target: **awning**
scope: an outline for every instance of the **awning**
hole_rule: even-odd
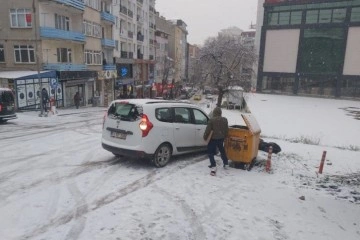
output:
[[[38,78],[38,72],[36,71],[4,71],[0,72],[0,79],[8,79],[19,80],[30,79],[34,79]],[[54,70],[50,71],[40,71],[39,77],[42,78],[56,78],[56,71],[52,71]]]

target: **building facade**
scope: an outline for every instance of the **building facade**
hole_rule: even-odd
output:
[[[169,56],[174,62],[174,76],[173,83],[179,86],[184,83],[188,80],[188,54],[187,37],[188,33],[186,28],[187,26],[185,22],[179,19],[177,20],[168,20],[158,15],[156,22],[157,28],[161,29],[170,35],[168,36],[169,50]]]
[[[0,81],[8,81],[18,96],[32,96],[39,92],[39,87],[47,89],[56,100],[59,107],[74,106],[73,97],[77,91],[82,97],[82,106],[93,104],[95,100],[100,105],[107,106],[109,102],[121,95],[127,95],[131,94],[146,97],[152,96],[150,87],[154,80],[155,30],[155,0],[33,0],[29,1],[13,0],[4,2],[0,11],[0,71],[40,71],[51,70],[56,71],[56,79],[49,79],[41,83],[36,77],[32,79],[26,79],[25,86],[18,86],[16,80],[4,79]],[[32,108],[38,108],[41,103],[36,101]]]
[[[360,98],[360,0],[321,0],[317,1],[303,0],[264,0],[264,18],[261,30],[257,87],[257,91],[262,92],[330,97],[351,98]]]

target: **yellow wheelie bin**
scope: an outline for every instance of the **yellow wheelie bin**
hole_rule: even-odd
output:
[[[228,159],[232,162],[235,167],[240,167],[245,169],[250,170],[257,156],[261,130],[258,123],[255,118],[251,113],[247,114],[241,114],[244,121],[245,125],[230,125],[228,134],[225,140],[225,149]]]

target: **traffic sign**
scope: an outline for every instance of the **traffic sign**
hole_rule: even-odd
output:
[[[51,78],[50,81],[50,86],[55,89],[56,87],[57,89],[58,83],[58,82],[56,78]]]

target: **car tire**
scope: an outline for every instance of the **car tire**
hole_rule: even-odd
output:
[[[154,167],[160,168],[166,166],[169,161],[170,161],[172,154],[172,149],[170,145],[165,143],[159,146],[155,152],[155,153],[152,159],[152,163],[156,166]]]

